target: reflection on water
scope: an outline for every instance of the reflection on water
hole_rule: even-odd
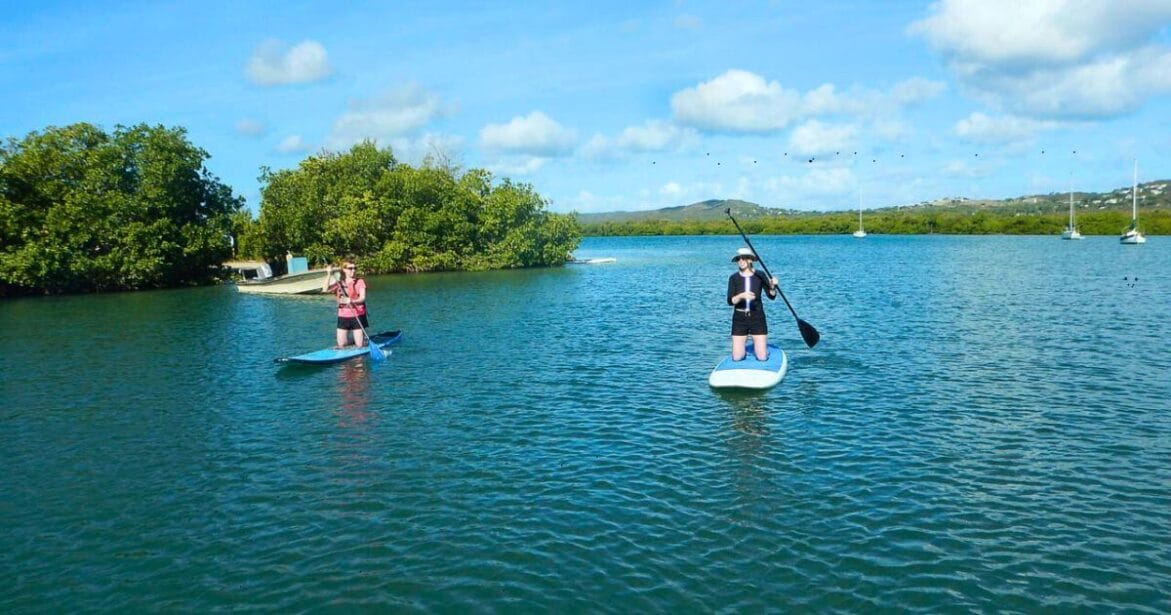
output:
[[[766,400],[768,391],[724,389],[713,389],[717,396],[725,403],[728,408],[732,429],[743,434],[758,436],[764,436],[768,434],[768,412],[769,404]]]
[[[367,426],[377,418],[376,413],[369,410],[370,394],[371,370],[377,368],[369,358],[363,358],[342,363],[338,368],[338,374],[335,388],[339,402],[337,408],[340,427],[349,428]]]

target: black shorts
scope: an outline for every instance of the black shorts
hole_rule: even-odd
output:
[[[768,334],[766,319],[763,310],[754,310],[748,313],[743,312],[738,310],[734,310],[732,321],[732,336],[763,335]]]
[[[342,330],[357,330],[364,327],[369,327],[369,325],[366,314],[362,314],[358,318],[350,317],[338,317],[337,322],[337,329]],[[360,328],[359,324],[359,320],[361,324]]]

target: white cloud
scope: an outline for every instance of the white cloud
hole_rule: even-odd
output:
[[[355,101],[350,104],[350,110],[336,119],[326,142],[331,149],[343,149],[367,139],[382,143],[388,143],[412,134],[434,120],[443,117],[448,112],[437,95],[413,83],[388,91],[373,99]]]
[[[694,147],[699,138],[698,133],[694,128],[680,126],[664,120],[649,120],[638,126],[628,126],[617,137],[611,138],[597,133],[580,148],[580,154],[590,160],[604,160],[621,159],[625,153],[636,153],[666,151],[676,151]]]
[[[556,208],[563,211],[576,211],[580,213],[589,213],[614,211],[626,208],[629,204],[628,195],[612,196],[603,196],[597,195],[587,190],[581,190],[576,196],[572,197],[561,203],[556,203]]]
[[[1039,64],[1059,65],[1082,61],[1094,55],[1140,48],[1166,27],[1171,15],[1171,4],[1163,0],[1133,0],[1126,2],[1110,0],[944,0],[933,5],[931,16],[909,26],[912,33],[921,34],[936,48],[950,56],[984,64],[1031,66]]]
[[[283,139],[276,147],[276,151],[282,153],[296,153],[305,152],[312,148],[306,143],[305,143],[300,135],[289,135]]]
[[[683,125],[704,129],[743,132],[768,132],[783,128],[802,113],[801,96],[797,91],[783,89],[776,81],[766,82],[764,78],[750,72],[732,69],[711,80],[675,93],[671,99],[671,105],[676,121]]]
[[[245,118],[238,121],[235,126],[236,133],[246,136],[255,137],[264,135],[266,128],[262,122],[251,118]]]
[[[805,176],[801,185],[806,193],[828,195],[837,195],[849,193],[856,187],[857,181],[851,170],[846,167],[816,167]]]
[[[580,153],[584,158],[592,160],[608,160],[618,158],[618,151],[614,144],[613,140],[600,134],[594,134],[580,149]]]
[[[1055,128],[1059,125],[1054,122],[1047,122],[1012,116],[993,117],[977,112],[957,122],[954,128],[954,133],[960,138],[973,143],[1002,144],[1017,142],[1030,139],[1037,133],[1041,131]]]
[[[856,126],[827,124],[816,120],[812,120],[801,125],[794,129],[789,140],[789,149],[799,154],[806,155],[816,155],[852,149],[858,130]]]
[[[879,138],[886,141],[899,141],[907,138],[914,132],[907,123],[897,119],[881,119],[874,122],[870,127],[870,131]]]
[[[426,157],[443,158],[454,161],[460,158],[459,153],[463,146],[463,140],[460,136],[435,133],[428,133],[417,138],[405,137],[394,137],[379,145],[389,145],[398,161],[416,165],[420,164]]]
[[[692,128],[679,126],[662,120],[649,120],[641,126],[626,127],[616,140],[618,146],[631,151],[646,152],[681,148],[696,143],[699,134]]]
[[[868,101],[864,99],[874,95],[863,96],[858,94],[843,97],[837,94],[835,86],[831,84],[824,84],[806,93],[802,98],[803,106],[801,110],[802,115],[821,115],[864,112]]]
[[[676,206],[686,205],[704,200],[718,198],[737,198],[743,195],[734,192],[735,188],[727,188],[724,182],[717,180],[691,181],[683,180],[670,180],[660,186],[657,190],[645,192],[639,195],[645,200],[657,207]]]
[[[520,154],[538,157],[554,157],[566,155],[572,151],[575,140],[575,134],[541,112],[535,111],[524,117],[514,117],[508,124],[490,124],[481,129],[480,134],[481,143],[486,149],[515,154]]]
[[[829,208],[846,206],[848,195],[856,195],[857,179],[848,166],[822,166],[810,165],[809,170],[798,174],[787,174],[769,178],[762,183],[763,191],[761,198],[772,202],[777,206],[807,209]],[[850,201],[850,205],[856,204],[856,199]]]
[[[245,71],[249,79],[254,83],[266,86],[310,82],[322,79],[330,75],[332,71],[325,48],[318,42],[309,39],[287,49],[282,41],[271,39],[261,44],[248,61]]]
[[[1160,92],[1171,92],[1171,50],[1150,47],[1128,55],[1116,55],[1074,66],[1059,68],[1041,68],[1023,74],[1007,73],[985,75],[981,84],[993,94],[993,100],[1005,109],[1041,118],[1085,119],[1117,116],[1137,109],[1149,97]]]
[[[939,95],[946,87],[943,83],[920,78],[909,79],[895,85],[888,91],[855,88],[841,94],[833,84],[823,84],[805,93],[785,89],[775,81],[768,82],[762,77],[746,71],[730,70],[716,78],[672,95],[671,104],[676,122],[681,125],[707,130],[766,133],[782,129],[801,118],[831,115],[870,116],[895,112],[901,107],[919,103]]]
[[[1086,118],[1115,116],[1134,110],[1151,96],[1171,91],[1171,52],[1160,39],[1171,20],[1171,3],[1164,0],[1137,0],[1126,2],[1101,0],[945,0],[932,5],[930,16],[909,26],[910,33],[921,35],[944,58],[961,83],[977,97],[1000,109],[1037,118]]]
[[[495,175],[510,176],[526,176],[534,174],[542,168],[550,159],[546,157],[532,156],[503,156],[485,162],[484,167]]]
[[[668,197],[677,197],[683,194],[684,191],[681,185],[676,182],[672,181],[663,185],[659,190],[659,194]]]
[[[946,83],[916,77],[902,81],[894,86],[890,93],[890,98],[895,105],[904,106],[918,104],[939,96],[946,90]]]
[[[946,88],[945,83],[916,77],[897,83],[887,91],[861,88],[854,88],[840,95],[833,84],[824,84],[806,93],[803,97],[803,105],[802,114],[806,116],[833,115],[845,115],[862,116],[889,113],[897,110],[902,107],[918,104],[939,96]]]

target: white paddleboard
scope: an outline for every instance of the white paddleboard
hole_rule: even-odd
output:
[[[753,345],[748,343],[746,357],[740,361],[733,361],[730,355],[721,360],[709,376],[709,385],[714,388],[766,389],[774,386],[782,380],[787,371],[787,356],[777,345],[769,344],[769,355],[766,361],[756,360],[753,350]]]

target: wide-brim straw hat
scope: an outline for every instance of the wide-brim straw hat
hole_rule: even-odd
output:
[[[756,257],[750,248],[743,247],[738,249],[736,254],[731,260],[735,262],[743,257],[747,257],[754,261]]]

